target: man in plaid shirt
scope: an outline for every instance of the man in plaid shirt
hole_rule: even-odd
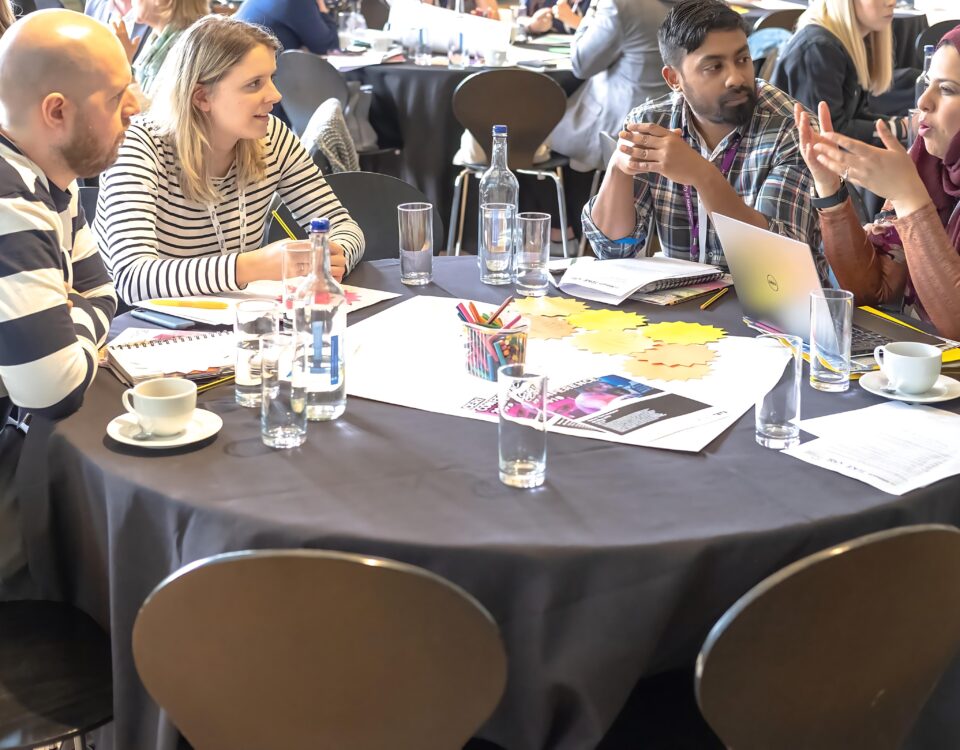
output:
[[[708,216],[717,212],[810,244],[823,278],[827,267],[820,252],[819,220],[811,205],[811,177],[802,159],[793,111],[794,100],[773,86],[754,79],[753,66],[741,17],[719,0],[683,0],[671,10],[659,30],[659,43],[665,66],[662,73],[673,93],[630,111],[599,192],[583,209],[583,227],[598,258],[622,258],[642,254],[654,224],[665,255],[727,267],[723,251]]]

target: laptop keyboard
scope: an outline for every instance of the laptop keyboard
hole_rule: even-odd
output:
[[[865,329],[855,324],[852,327],[851,352],[851,356],[855,357],[872,354],[875,348],[892,342],[893,340],[882,334]]]

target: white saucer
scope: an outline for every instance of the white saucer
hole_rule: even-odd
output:
[[[147,449],[164,449],[185,446],[204,440],[215,434],[221,429],[223,422],[220,416],[212,412],[197,408],[184,431],[176,435],[164,437],[149,437],[145,439],[134,439],[134,435],[140,434],[140,428],[135,416],[130,413],[123,414],[113,419],[107,426],[107,434],[112,438],[124,444]]]
[[[859,380],[860,385],[866,390],[876,395],[890,399],[914,403],[933,403],[951,400],[960,397],[960,383],[955,379],[945,375],[940,375],[932,388],[923,394],[908,394],[897,391],[893,392],[888,392],[881,390],[889,384],[886,378],[879,370],[863,375]]]

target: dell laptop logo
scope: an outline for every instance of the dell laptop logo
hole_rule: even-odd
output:
[[[776,279],[773,275],[769,274],[766,277],[767,283],[771,290],[775,292],[779,291],[779,285]]]

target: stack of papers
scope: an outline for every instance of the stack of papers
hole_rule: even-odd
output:
[[[559,283],[561,291],[576,297],[613,305],[618,305],[637,293],[646,294],[658,291],[714,281],[724,276],[719,267],[666,257],[646,258],[616,259],[572,264],[565,272]]]
[[[960,456],[955,449],[960,443],[960,415],[926,406],[889,402],[861,409],[800,422],[801,429],[819,438],[783,452],[801,460],[856,479],[892,495],[900,495],[960,473]]]

